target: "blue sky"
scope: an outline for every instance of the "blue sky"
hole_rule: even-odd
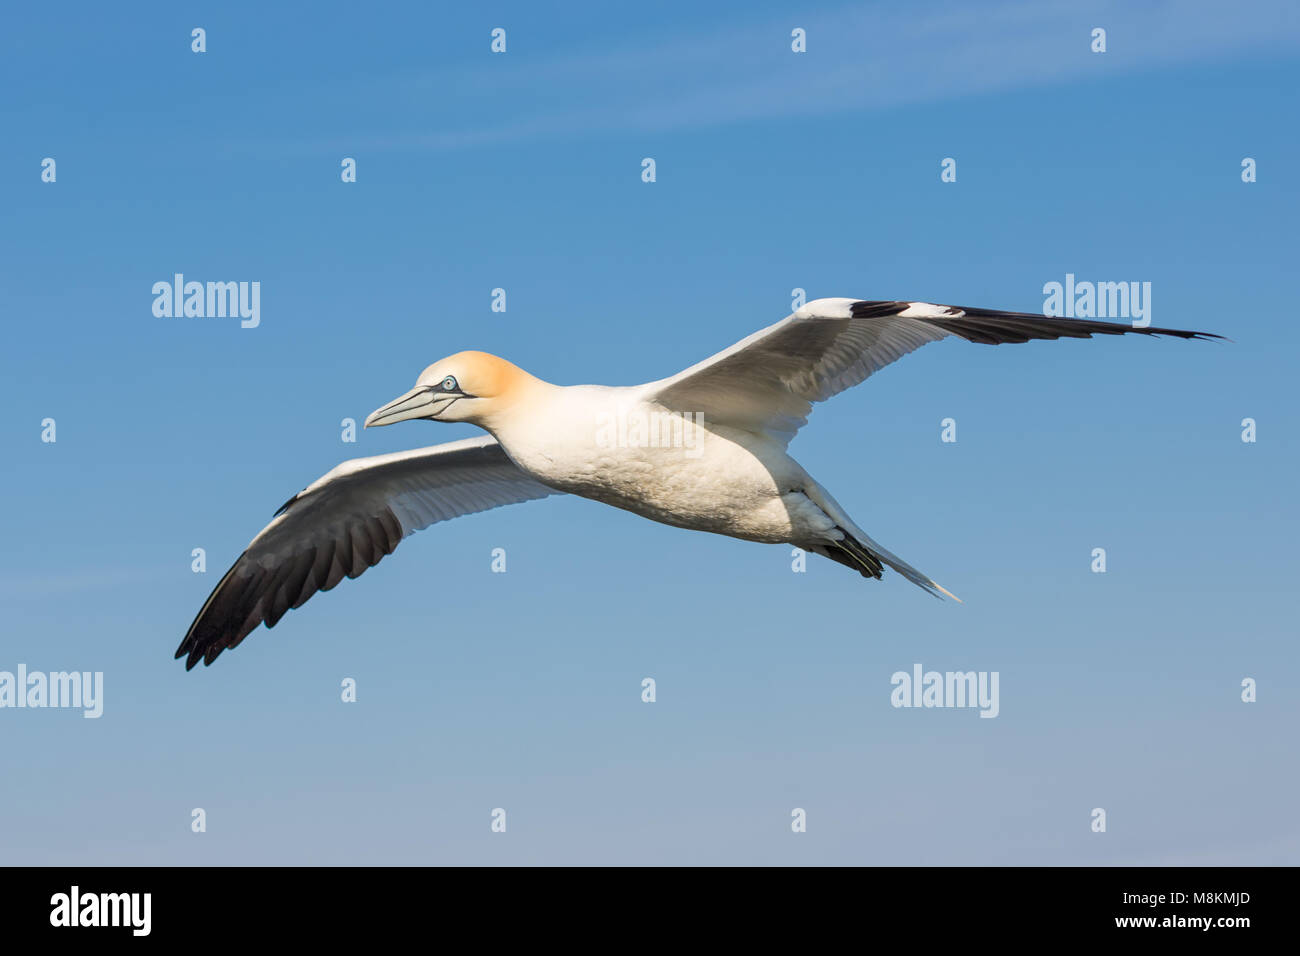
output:
[[[1297,14],[1285,4],[816,4],[494,5],[457,12],[412,5],[278,10],[247,4],[13,7],[1,32],[0,273],[7,341],[0,358],[6,516],[0,669],[103,671],[105,713],[0,709],[6,772],[0,776],[0,861],[16,863],[534,863],[1255,864],[1300,862],[1294,729],[1297,725],[1295,323]],[[342,459],[468,437],[471,427],[412,423],[340,440],[342,418],[357,419],[409,388],[424,365],[466,347],[494,351],[554,383],[634,384],[681,369],[789,313],[795,287],[814,297],[912,298],[1034,312],[1067,272],[1082,280],[1151,282],[1153,323],[1223,333],[1231,344],[1137,339],[927,347],[819,408],[790,450],[875,538],[967,601],[939,603],[893,574],[873,583],[816,556],[792,574],[789,549],[688,533],[578,499],[549,499],[438,525],[407,540],[395,555],[191,674],[170,656],[213,584],[281,502]],[[890,707],[892,673],[924,668],[1000,672],[1001,714]],[[197,280],[261,282],[261,323],[153,316],[151,285],[178,272]],[[490,573],[492,548],[507,549],[508,573]],[[492,28],[507,29],[507,53],[489,52]],[[207,29],[207,53],[190,52],[191,28]],[[357,159],[357,183],[340,182],[341,158]],[[1107,29],[1107,53],[1090,52],[1092,28]],[[793,807],[808,811],[808,832],[790,832]],[[357,680],[358,702],[340,702],[342,678]],[[207,574],[189,570],[194,547],[207,549]],[[489,831],[494,807],[508,811],[507,833]],[[939,181],[943,158],[957,159],[957,182]],[[807,30],[807,53],[790,52],[793,28]],[[1107,809],[1107,833],[1090,831],[1094,807]],[[640,701],[642,678],[657,680],[657,702]],[[1239,700],[1245,677],[1258,681],[1257,703]],[[1107,573],[1090,572],[1095,547],[1107,549]],[[194,807],[207,811],[207,833],[190,832]],[[958,442],[939,441],[946,417],[957,419]],[[57,443],[41,442],[42,419],[57,421]],[[642,158],[655,158],[657,182],[641,182]],[[507,312],[489,310],[496,287],[507,289]]]

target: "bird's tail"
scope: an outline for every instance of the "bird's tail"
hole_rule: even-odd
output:
[[[858,571],[863,577],[882,578],[883,565],[896,571],[910,581],[937,597],[941,594],[963,603],[960,599],[924,574],[883,548],[864,534],[851,532],[837,525],[835,530],[843,533],[843,538],[833,544],[825,543],[811,546],[810,550]]]
[[[816,485],[805,488],[805,493],[824,511],[838,523],[835,530],[843,536],[833,543],[821,542],[808,549],[856,570],[865,577],[881,578],[883,566],[888,566],[913,583],[937,597],[944,595],[961,603],[961,599],[918,570],[879,545],[852,522],[842,508],[826,490]]]

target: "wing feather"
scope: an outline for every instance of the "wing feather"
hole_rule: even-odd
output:
[[[235,647],[262,622],[271,628],[290,610],[301,606],[317,592],[331,590],[346,576],[354,579],[394,550],[403,538],[436,522],[513,503],[542,498],[558,492],[530,478],[512,462],[494,438],[483,437],[413,451],[346,461],[284,504],[223,577],[200,610],[176,652],[190,670],[201,660],[208,665],[225,649]]]
[[[790,316],[670,378],[647,385],[648,396],[673,411],[703,415],[704,420],[766,434],[786,444],[805,422],[813,405],[855,385],[921,346],[954,335],[979,344],[1023,343],[1033,339],[1082,338],[1129,333],[1203,339],[1223,338],[1213,334],[1083,319],[1050,318],[1039,314],[1008,312],[905,301],[867,301],[842,298],[813,300]]]

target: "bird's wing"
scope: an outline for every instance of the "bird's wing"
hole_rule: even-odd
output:
[[[902,301],[865,301],[837,298],[813,300],[791,315],[674,376],[649,385],[647,397],[676,412],[701,414],[702,420],[765,433],[786,443],[805,422],[813,405],[863,381],[873,373],[923,345],[953,335],[982,344],[1018,343],[1038,339],[1131,333],[1197,338],[1222,338],[1212,334],[1082,319],[1049,318],[1039,314],[1009,312]]]
[[[355,578],[393,551],[404,537],[439,521],[559,493],[529,477],[512,462],[494,438],[486,436],[416,450],[345,461],[284,504],[270,523],[260,532],[217,585],[191,625],[175,656],[187,656],[187,671],[201,659],[208,665],[225,649],[236,646],[261,623],[273,627],[288,609],[300,607],[316,592],[333,588],[344,576]]]

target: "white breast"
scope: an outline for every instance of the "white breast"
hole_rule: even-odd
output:
[[[557,390],[554,396],[496,434],[516,464],[539,480],[557,489],[613,505],[668,524],[765,541],[786,541],[807,518],[820,524],[820,519],[798,514],[806,501],[799,491],[808,476],[773,440],[717,425],[698,415],[674,412],[643,400],[642,389],[577,386]]]

